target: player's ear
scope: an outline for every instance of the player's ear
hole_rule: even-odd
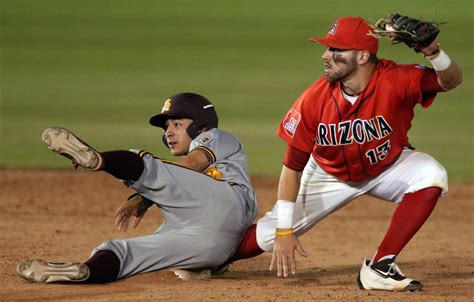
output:
[[[358,51],[357,55],[357,59],[359,63],[359,64],[363,65],[369,62],[370,56],[370,55],[369,51],[365,51],[366,50],[362,51]]]

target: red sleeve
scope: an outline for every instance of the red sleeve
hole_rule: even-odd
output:
[[[291,145],[287,144],[285,155],[283,162],[284,165],[292,170],[297,171],[302,171],[304,168],[309,159],[311,152],[305,152],[291,146]]]
[[[439,92],[443,92],[444,91],[442,87],[440,85],[438,81],[438,78],[435,71],[433,70],[429,70],[432,72],[427,72],[422,76],[421,83],[421,88],[423,95],[431,95],[435,94]]]
[[[401,65],[400,74],[398,75],[399,83],[405,82],[405,90],[404,92],[408,102],[412,104],[419,104],[425,108],[429,107],[433,102],[438,91],[437,78],[435,71],[431,68],[420,65],[412,64],[410,65]]]
[[[317,81],[301,95],[293,105],[285,116],[281,121],[276,134],[293,147],[305,152],[311,152],[314,146],[314,142],[316,135],[316,131],[317,119],[313,117],[315,113],[316,100],[319,95],[316,91],[315,87],[318,87],[318,81]]]
[[[425,73],[422,77],[420,87],[421,85],[421,90],[423,97],[422,106],[425,107],[429,107],[432,103],[433,102],[435,97],[438,92],[442,92],[444,91],[442,87],[440,85],[438,81],[438,78],[435,71],[431,69],[430,70],[430,71]]]

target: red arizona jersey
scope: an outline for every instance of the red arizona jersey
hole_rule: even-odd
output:
[[[429,107],[433,101],[435,96],[426,97],[422,95],[420,82],[424,74],[434,70],[418,65],[400,65],[388,60],[379,60],[369,83],[353,105],[344,98],[339,83],[331,84],[323,77],[311,85],[297,100],[281,122],[277,134],[284,140],[293,147],[306,152],[310,152],[319,165],[327,172],[345,181],[360,181],[379,174],[387,167],[397,159],[403,149],[409,145],[407,134],[411,126],[415,106],[418,102],[424,107]]]

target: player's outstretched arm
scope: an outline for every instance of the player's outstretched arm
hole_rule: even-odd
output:
[[[298,193],[302,172],[295,171],[283,166],[280,178],[278,192],[278,221],[271,263],[269,269],[272,270],[276,265],[278,277],[288,277],[290,270],[292,274],[296,273],[295,249],[301,256],[307,257],[308,255],[299,239],[293,234],[292,223],[293,213],[292,209]]]
[[[421,49],[421,53],[429,60],[433,67],[437,75],[440,86],[446,91],[450,90],[456,87],[462,83],[463,78],[462,73],[460,69],[454,60],[449,57],[440,47],[440,45],[436,39],[430,44],[426,47]]]
[[[133,194],[120,206],[115,215],[116,219],[115,225],[119,231],[126,232],[131,218],[133,215],[132,227],[136,228],[143,217],[147,210],[153,203],[153,202],[145,198],[138,194]]]
[[[200,172],[204,171],[212,162],[212,160],[209,156],[209,154],[201,149],[194,149],[194,150],[182,158],[178,163],[180,165],[193,170]]]

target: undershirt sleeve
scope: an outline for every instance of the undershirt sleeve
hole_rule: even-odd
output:
[[[420,80],[420,90],[422,95],[421,106],[425,108],[429,107],[433,102],[438,92],[444,92],[443,88],[440,86],[436,72],[432,69],[428,70],[430,71],[425,72],[422,76]]]
[[[302,151],[294,147],[293,147],[289,144],[287,144],[285,155],[283,162],[284,165],[292,170],[297,171],[302,171],[304,168],[309,159],[311,152],[307,153],[309,152]]]
[[[438,77],[434,71],[432,72],[428,72],[424,74],[421,80],[421,90],[423,95],[431,95],[435,94],[439,92],[443,92],[444,91],[442,87],[440,85],[438,81]]]

